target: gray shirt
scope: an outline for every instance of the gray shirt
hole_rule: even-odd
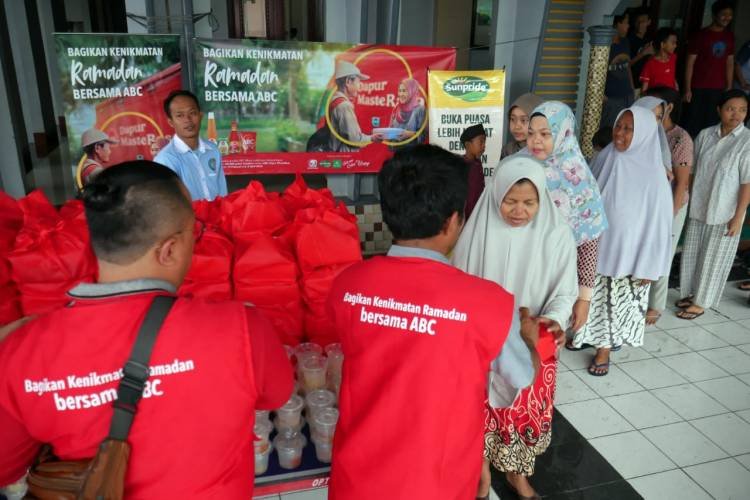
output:
[[[371,136],[363,134],[354,111],[354,106],[347,96],[338,90],[331,98],[331,104],[342,98],[344,99],[330,111],[330,118],[332,131],[329,145],[331,151],[339,152],[356,151],[371,141]],[[344,139],[357,145],[352,145],[341,142],[333,133],[335,131]]]

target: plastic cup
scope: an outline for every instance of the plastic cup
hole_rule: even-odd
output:
[[[273,429],[273,424],[267,419],[258,419],[254,426],[254,435],[255,433],[254,447],[256,455],[265,451],[270,445],[269,436]]]
[[[255,474],[256,476],[264,474],[268,470],[269,457],[272,451],[272,447],[269,443],[269,446],[263,451],[259,453],[256,449],[255,456]]]
[[[274,419],[273,424],[278,432],[284,432],[291,431],[300,432],[304,426],[306,422],[305,417],[300,417],[298,423],[294,425],[289,425],[289,422],[280,421],[278,417]]]
[[[308,393],[305,399],[307,410],[308,421],[312,424],[314,420],[315,415],[324,409],[333,407],[337,401],[334,393],[325,389],[319,389]]]
[[[291,346],[284,344],[284,348],[289,359],[291,359],[295,352],[295,348]]]
[[[320,345],[313,343],[301,343],[294,348],[294,353],[297,365],[297,377],[300,381],[303,380],[302,367],[303,361],[309,357],[315,356],[322,357],[323,355],[323,350]]]
[[[279,433],[274,440],[273,444],[277,452],[280,466],[285,469],[295,469],[300,466],[302,457],[302,451],[307,442],[306,438],[299,432],[290,431],[288,432]]]
[[[310,355],[302,359],[301,363],[302,383],[303,388],[306,394],[319,389],[324,389],[326,386],[326,362],[323,357]]]
[[[333,444],[329,442],[327,443],[314,441],[316,456],[319,461],[325,463],[330,463],[332,460],[332,450]]]
[[[270,417],[269,416],[270,412],[267,410],[256,410],[255,413],[255,419],[256,423],[262,420],[270,421]]]
[[[344,355],[341,349],[341,345],[337,343],[326,345],[327,365],[327,373],[329,384],[332,379],[341,379],[342,367],[344,359]]]
[[[324,408],[317,412],[310,421],[311,435],[314,442],[325,443],[332,443],[335,430],[339,415],[339,411],[334,408]]]
[[[301,421],[301,413],[304,406],[304,400],[298,395],[294,394],[282,407],[276,410],[277,418],[277,427],[288,428],[294,428],[300,425]]]

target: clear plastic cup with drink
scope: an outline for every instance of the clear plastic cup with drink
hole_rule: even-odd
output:
[[[304,406],[304,402],[303,398],[295,394],[293,394],[287,403],[286,403],[280,408],[276,410],[277,417],[276,420],[276,425],[277,429],[290,429],[301,428],[302,420],[301,413]]]
[[[308,357],[315,356],[323,357],[323,350],[321,346],[317,344],[307,342],[309,343],[299,343],[294,349],[294,355],[296,363],[298,380],[302,381],[302,373],[301,369],[302,361]]]
[[[335,405],[336,401],[335,394],[332,392],[325,389],[318,389],[307,394],[305,401],[307,408],[307,412],[308,422],[313,423],[315,415],[324,409],[331,408]]]
[[[326,443],[332,443],[334,434],[339,415],[339,411],[335,408],[324,408],[314,414],[314,416],[310,418],[310,428],[312,440],[315,442]]]
[[[342,367],[344,359],[344,355],[340,343],[334,343],[326,346],[325,350],[327,358],[327,388],[337,393],[341,383],[342,371]]]
[[[331,442],[327,443],[314,441],[315,450],[317,459],[321,462],[326,463],[330,463],[332,460],[332,449],[333,445]]]
[[[324,389],[326,386],[326,360],[322,357],[314,355],[310,355],[302,359],[301,363],[302,383],[303,388],[306,394],[319,389]]]
[[[255,413],[255,419],[256,423],[261,420],[271,421],[270,420],[270,411],[268,410],[256,410]]]
[[[254,448],[256,455],[265,451],[270,445],[269,437],[273,429],[273,424],[267,419],[262,418],[257,420],[254,426],[254,432],[255,436],[254,443]]]
[[[301,433],[293,431],[280,432],[274,439],[273,445],[277,452],[280,466],[285,469],[295,469],[299,467],[301,463],[303,449],[307,442],[306,438]]]
[[[264,450],[259,453],[256,449],[255,456],[255,474],[256,476],[264,474],[268,470],[269,457],[273,448],[271,444]]]

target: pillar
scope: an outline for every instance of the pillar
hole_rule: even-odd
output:
[[[587,29],[591,46],[586,85],[580,140],[581,149],[585,157],[589,160],[593,155],[592,138],[599,128],[602,111],[608,65],[609,51],[615,31],[612,26],[592,26]]]

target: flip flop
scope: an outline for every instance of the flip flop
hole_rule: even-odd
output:
[[[676,312],[676,316],[681,319],[686,320],[694,320],[699,317],[705,314],[705,310],[699,313],[693,313],[683,310]]]
[[[740,283],[739,283],[737,287],[741,290],[746,291],[750,291],[750,281],[745,281]]]
[[[610,362],[608,361],[604,363],[598,364],[592,361],[588,369],[588,373],[593,376],[598,377],[604,376],[608,375]],[[596,370],[605,368],[606,370],[601,373],[597,373]]]
[[[621,345],[615,346],[610,348],[610,352],[617,352],[621,350],[622,348],[622,343]]]
[[[682,298],[675,303],[675,306],[682,309],[685,308],[690,307],[688,306],[693,305],[693,299],[691,298]]]

